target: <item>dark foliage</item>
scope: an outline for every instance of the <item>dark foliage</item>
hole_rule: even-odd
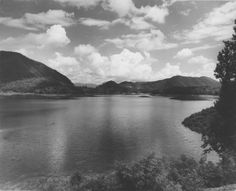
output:
[[[218,57],[218,62],[215,71],[215,76],[221,81],[221,86],[219,100],[215,103],[215,107],[204,110],[199,113],[194,114],[184,120],[183,124],[193,130],[197,132],[202,134],[202,138],[204,142],[203,146],[206,152],[213,149],[220,154],[227,152],[236,152],[236,27],[234,27],[235,34],[233,36],[230,40],[224,42],[225,47],[219,52]]]
[[[235,144],[236,140],[236,26],[234,28],[234,32],[233,36],[230,40],[224,41],[224,48],[219,52],[218,57],[218,62],[215,71],[215,75],[220,81],[222,85],[221,87],[219,100],[215,103],[216,110],[218,114],[214,121],[211,125],[209,129],[208,134],[209,139],[206,139],[214,149],[220,153],[226,150],[236,150]],[[234,23],[236,24],[236,19]]]
[[[236,166],[235,162],[232,158],[225,155],[221,161],[217,164],[202,159],[200,162],[196,162],[193,158],[182,156],[178,159],[162,158],[158,158],[153,155],[151,155],[137,162],[130,164],[125,164],[121,163],[117,164],[115,170],[111,173],[89,176],[81,176],[80,174],[76,174],[70,178],[77,181],[71,181],[73,190],[78,191],[83,191],[87,190],[96,191],[201,191],[205,188],[213,187],[217,187],[229,184],[236,184]]]

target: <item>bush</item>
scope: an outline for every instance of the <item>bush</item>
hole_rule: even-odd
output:
[[[182,184],[182,189],[188,191],[195,191],[202,190],[203,186],[204,188],[204,183],[203,179],[198,172],[199,166],[199,165],[193,158],[189,158],[183,155],[179,160],[175,160],[171,162],[168,178],[173,181],[177,184],[178,182],[181,186]]]
[[[139,191],[144,191],[142,190],[149,191],[154,190],[158,191],[171,190],[177,190],[179,189],[179,185],[177,186],[172,182],[167,179],[168,170],[168,165],[161,159],[154,157],[154,155],[152,155],[146,158],[145,158],[137,163],[135,163],[132,165],[128,165],[120,164],[116,169],[116,173],[118,181],[124,191],[132,191],[130,190]]]
[[[215,164],[202,159],[199,163],[192,158],[187,157],[183,155],[178,159],[162,158],[158,158],[153,155],[151,155],[137,162],[130,164],[118,163],[113,172],[105,174],[83,177],[79,174],[75,174],[71,180],[71,185],[73,181],[73,188],[77,191],[153,191],[200,191],[206,188],[213,187],[217,187],[229,184],[236,184],[236,166],[235,161],[232,157],[226,156],[222,158],[219,163]]]
[[[73,175],[72,176],[70,180],[70,184],[74,187],[75,186],[76,187],[80,185],[82,181],[82,175],[78,172],[77,172]]]

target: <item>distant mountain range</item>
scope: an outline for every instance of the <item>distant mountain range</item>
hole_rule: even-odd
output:
[[[0,51],[0,92],[18,92],[22,93],[61,94],[67,93],[74,94],[123,94],[138,93],[161,94],[218,94],[220,87],[220,83],[208,77],[194,77],[174,76],[174,77],[162,80],[150,82],[130,82],[126,81],[121,83],[117,83],[113,81],[109,81],[97,86],[93,84],[86,84],[78,83],[74,85],[67,77],[43,64],[28,58],[19,53],[4,51]]]
[[[33,93],[65,93],[72,92],[74,88],[74,84],[65,76],[41,63],[30,59],[26,57],[19,53],[13,52],[4,51],[0,51],[0,91],[5,92],[10,92]]]
[[[162,80],[150,82],[128,82],[126,81],[121,83],[117,83],[113,81],[109,81],[101,85],[96,87],[95,91],[98,93],[109,94],[132,93],[140,93],[163,94],[213,94],[218,94],[220,88],[220,84],[219,82],[208,77],[192,77],[178,76],[174,76],[174,77]]]

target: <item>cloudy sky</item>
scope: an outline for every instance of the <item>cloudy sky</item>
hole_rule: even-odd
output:
[[[222,40],[230,38],[233,31],[233,24],[236,17],[236,1],[216,0],[0,0],[0,50],[6,50],[17,51],[29,57],[40,61],[64,74],[74,82],[87,83],[101,83],[108,80],[115,80],[119,82],[124,80],[133,81],[148,81],[166,78],[174,75],[197,76],[207,76],[212,77],[218,51],[222,48]]]

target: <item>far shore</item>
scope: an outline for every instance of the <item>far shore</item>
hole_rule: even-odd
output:
[[[174,100],[187,101],[192,101],[197,100],[195,101],[204,100],[214,100],[218,99],[218,95],[209,95],[201,94],[203,95],[191,94],[158,94],[138,93],[134,93],[114,94],[78,94],[74,93],[68,94],[58,94],[52,93],[54,94],[44,93],[34,93],[16,92],[0,92],[0,97],[19,98],[23,98],[42,99],[72,99],[82,97],[87,97],[106,96],[125,95],[136,95],[140,97],[141,98],[148,98],[152,97],[159,96],[167,97]]]
[[[15,92],[0,92],[0,97],[8,97],[17,98],[15,97],[24,98],[40,98],[44,99],[46,98],[51,99],[49,98],[54,99],[54,98],[57,99],[61,99],[80,97],[72,94],[47,94],[31,93]]]

